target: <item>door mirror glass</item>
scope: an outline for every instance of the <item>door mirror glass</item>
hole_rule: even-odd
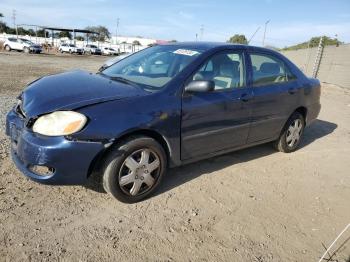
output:
[[[215,88],[215,83],[214,81],[206,80],[193,80],[195,81],[191,81],[185,88],[185,92],[189,93],[212,92]]]

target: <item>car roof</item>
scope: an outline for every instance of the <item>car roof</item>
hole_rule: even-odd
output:
[[[199,41],[195,42],[174,42],[163,44],[160,45],[164,45],[177,46],[180,48],[190,48],[197,49],[205,51],[212,49],[220,49],[231,48],[229,49],[236,48],[238,49],[243,48],[248,50],[261,51],[266,51],[271,53],[275,53],[275,51],[271,49],[260,47],[248,45],[238,44],[234,43],[218,42],[206,42]]]

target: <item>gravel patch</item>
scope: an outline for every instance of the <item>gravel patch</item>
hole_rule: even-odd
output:
[[[6,117],[7,114],[16,103],[16,95],[4,95],[0,94],[0,132],[4,134],[5,133]]]

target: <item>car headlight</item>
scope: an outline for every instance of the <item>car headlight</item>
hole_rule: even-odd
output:
[[[69,135],[77,132],[81,130],[85,125],[88,119],[84,115],[73,111],[57,111],[52,113],[44,115],[38,118],[35,122],[33,126],[33,131],[40,134],[48,136],[56,136]]]

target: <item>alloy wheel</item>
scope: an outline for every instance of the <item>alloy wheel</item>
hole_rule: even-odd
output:
[[[288,128],[286,137],[286,141],[288,146],[291,147],[295,146],[299,141],[300,140],[303,126],[302,121],[299,119],[295,119]]]
[[[161,165],[159,156],[152,150],[147,148],[145,148],[133,152],[126,158],[121,166],[119,173],[119,185],[124,192],[129,195],[134,196],[139,195],[145,193],[151,189],[155,184],[159,176],[161,168],[160,167]]]

